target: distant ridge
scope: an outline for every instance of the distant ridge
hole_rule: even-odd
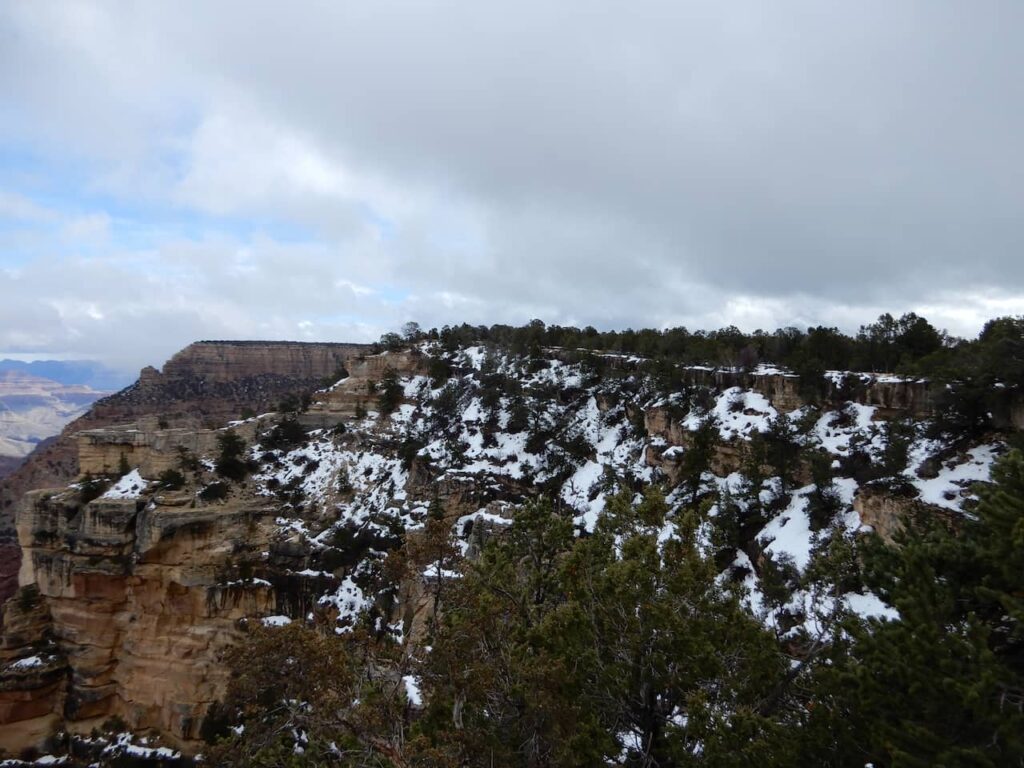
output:
[[[66,385],[85,385],[93,389],[103,391],[117,391],[129,385],[135,378],[131,375],[116,371],[96,361],[90,360],[39,360],[28,362],[10,359],[0,359],[0,373],[7,371],[16,371],[51,380]]]

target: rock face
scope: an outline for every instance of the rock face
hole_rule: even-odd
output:
[[[319,343],[248,341],[205,341],[192,344],[174,355],[164,366],[162,376],[167,382],[186,381],[201,379],[211,383],[224,383],[250,377],[271,375],[303,379],[323,379],[333,377],[354,358],[367,353],[370,345],[339,343]]]
[[[195,456],[214,454],[217,449],[217,439],[225,430],[172,428],[160,428],[157,418],[147,417],[132,424],[79,431],[76,436],[80,474],[104,474],[116,471],[123,461],[132,467],[138,468],[142,476],[148,479],[157,479],[164,470],[177,468],[182,451]],[[253,418],[234,425],[231,430],[247,442],[252,441],[261,425],[268,425],[275,417],[265,417],[261,419]]]
[[[338,373],[341,367],[352,367],[372,349],[369,345],[255,341],[251,342],[196,342],[175,355],[160,372],[153,368],[144,368],[137,382],[124,390],[94,403],[90,411],[64,428],[56,439],[40,448],[0,483],[0,546],[13,543],[15,509],[30,490],[63,486],[78,475],[78,432],[152,418],[170,428],[196,429],[219,426],[249,410],[260,412],[275,409],[278,402],[286,396],[310,392]],[[0,566],[0,602],[12,594],[10,581],[5,583]]]
[[[721,390],[737,387],[757,392],[765,396],[778,411],[787,413],[805,405],[799,393],[800,379],[797,375],[775,369],[759,368],[750,371],[696,366],[683,369],[684,380],[691,384]]]
[[[938,519],[951,526],[955,525],[956,515],[948,509],[925,503],[915,498],[894,494],[887,489],[865,487],[860,489],[854,500],[854,509],[860,516],[862,523],[869,526],[885,541],[889,543],[893,542],[897,534],[904,530],[907,522],[916,519]]]
[[[842,399],[848,395],[853,400],[862,404],[877,407],[879,418],[900,418],[905,417],[921,419],[931,416],[934,410],[934,405],[930,382],[923,379],[909,379],[893,376],[876,376],[868,374],[848,374],[847,379],[856,377],[860,379],[855,383],[844,386],[834,384],[830,387],[828,395],[831,399]]]
[[[219,651],[239,638],[238,619],[274,613],[277,603],[272,582],[237,572],[239,561],[264,569],[258,553],[270,551],[271,510],[251,503],[194,505],[189,497],[103,498],[81,505],[73,492],[32,491],[19,516],[17,526],[24,557],[21,571],[22,591],[34,584],[50,614],[42,623],[55,642],[63,672],[58,682],[44,675],[38,680],[8,680],[7,692],[23,703],[0,710],[0,743],[13,747],[29,746],[40,728],[57,717],[71,730],[84,733],[103,720],[116,715],[135,729],[155,728],[172,741],[184,744],[196,739],[206,708],[222,695],[225,678],[217,659]],[[18,627],[29,622],[18,614],[20,595],[8,602],[4,643],[32,643],[32,626],[19,633]],[[4,676],[16,669],[9,664]]]
[[[0,724],[0,742],[9,750],[35,745],[52,732],[59,722],[58,712],[62,706],[67,674],[67,662],[56,650],[50,635],[51,619],[47,605],[35,587],[27,587],[8,604],[0,644]]]
[[[834,372],[826,377],[824,397],[826,401],[835,402],[851,401],[877,407],[881,418],[926,418],[933,414],[934,405],[930,383],[923,379],[911,379],[886,374],[858,373],[839,374]],[[696,366],[684,369],[684,380],[692,384],[723,390],[734,386],[760,393],[781,413],[789,413],[807,404],[800,393],[800,376],[788,372],[766,367],[758,367],[750,371]]]
[[[389,352],[358,358],[348,369],[349,376],[325,392],[318,394],[314,403],[309,410],[309,417],[334,415],[351,417],[360,406],[372,409],[377,396],[371,387],[381,380],[387,370],[391,369],[401,376],[425,374],[425,359],[417,349],[400,352]]]

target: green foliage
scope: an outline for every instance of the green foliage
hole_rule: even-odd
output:
[[[278,405],[278,412],[289,414],[294,414],[305,411],[308,409],[312,401],[311,393],[305,392],[300,394],[294,393],[289,393],[286,397],[282,399]]]
[[[39,588],[36,584],[29,584],[18,588],[16,595],[17,604],[20,611],[24,613],[28,613],[38,606],[41,596]]]
[[[575,539],[570,522],[541,500],[519,511],[511,528],[493,541],[454,588],[424,672],[433,694],[423,730],[465,765],[539,766],[584,766],[604,764],[623,753],[615,734],[631,734],[625,749],[628,765],[676,765],[691,758],[701,744],[707,765],[785,764],[789,752],[780,729],[742,703],[764,697],[784,672],[784,661],[773,640],[716,581],[716,569],[695,549],[695,519],[681,521],[680,538],[658,543],[668,510],[662,495],[651,489],[635,507],[626,495],[614,497],[593,536]]]
[[[252,463],[243,457],[247,448],[245,440],[232,430],[228,430],[218,434],[217,439],[219,454],[215,462],[215,472],[221,477],[238,482],[243,481],[253,468]]]
[[[178,469],[183,473],[194,473],[199,472],[201,468],[201,464],[197,456],[188,450],[185,446],[179,445],[176,449],[178,459],[177,460]]]
[[[111,480],[103,476],[94,476],[90,473],[86,473],[79,483],[78,496],[80,504],[86,504],[100,497],[111,486]]]
[[[448,381],[432,399],[434,429],[443,432],[449,431],[455,424],[459,411],[462,389],[460,385],[454,381]]]
[[[382,414],[386,415],[395,411],[402,400],[404,394],[404,390],[397,373],[394,369],[387,367],[377,387],[378,397],[378,409]]]
[[[842,501],[834,482],[834,475],[832,467],[833,458],[827,451],[815,451],[809,458],[812,482],[814,487],[808,498],[808,513],[811,530],[816,532],[828,526],[842,507]]]
[[[346,466],[341,466],[338,471],[336,478],[336,490],[343,494],[352,492],[354,487],[351,481],[348,469]]]
[[[880,462],[877,468],[877,476],[893,485],[904,484],[903,473],[909,463],[909,449],[916,435],[913,423],[906,421],[887,421],[883,427],[885,442]]]
[[[229,495],[230,489],[227,483],[219,482],[215,482],[208,485],[201,490],[198,495],[200,499],[206,502],[219,501],[226,499]]]
[[[407,342],[399,333],[389,332],[382,335],[378,343],[383,350],[390,351],[399,351],[405,348]]]
[[[435,387],[443,385],[452,376],[452,368],[450,363],[442,357],[430,356],[427,362],[427,373]]]
[[[181,489],[185,484],[185,478],[183,474],[177,470],[170,468],[161,473],[158,478],[158,486],[161,490],[172,491]]]
[[[764,457],[766,462],[772,469],[774,474],[781,479],[781,491],[784,495],[790,488],[800,461],[801,449],[800,437],[793,423],[784,416],[778,416],[770,421],[767,430],[761,436],[761,440],[764,447]]]
[[[225,661],[233,673],[223,702],[209,711],[210,724],[204,727],[206,736],[215,741],[205,759],[210,765],[260,767],[283,766],[370,765],[389,766],[404,741],[406,709],[404,698],[395,686],[382,679],[371,677],[361,663],[366,657],[367,638],[361,636],[342,638],[330,632],[320,632],[296,622],[281,628],[254,628],[244,641],[229,652]],[[227,726],[236,724],[245,726],[235,731]]]
[[[409,436],[398,446],[397,455],[401,462],[403,469],[408,470],[412,467],[413,463],[419,456],[419,451],[425,447],[425,443],[420,439],[414,436]]]
[[[269,431],[263,438],[263,445],[266,449],[287,451],[304,443],[307,437],[307,431],[294,416],[286,416]]]
[[[992,487],[981,490],[982,501],[958,533],[934,521],[918,521],[901,537],[899,548],[876,544],[865,553],[865,580],[900,611],[900,621],[850,622],[847,629],[854,642],[845,653],[832,652],[831,664],[820,671],[818,685],[831,704],[817,712],[814,719],[864,764],[919,766],[942,765],[1003,766],[1024,763],[1024,613],[1021,602],[1024,585],[1024,458],[1014,451],[995,467]]]
[[[703,474],[711,469],[716,447],[720,441],[719,425],[716,417],[712,414],[702,419],[698,425],[697,429],[690,434],[690,444],[684,451],[680,468],[682,481],[685,485],[690,499],[691,506],[696,506],[701,486]]]
[[[516,395],[511,398],[509,406],[509,417],[506,426],[506,431],[513,434],[525,431],[529,426],[530,412],[522,395]]]

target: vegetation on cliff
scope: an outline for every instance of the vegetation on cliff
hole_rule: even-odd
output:
[[[590,536],[574,536],[571,520],[543,500],[525,505],[474,561],[463,561],[428,641],[416,657],[403,656],[393,641],[366,633],[342,637],[293,624],[284,630],[259,629],[231,655],[235,676],[220,720],[223,732],[213,753],[221,765],[549,766],[713,766],[1014,765],[1024,758],[1022,552],[1024,525],[1024,457],[1015,451],[1000,462],[975,514],[959,533],[928,523],[902,536],[899,548],[868,544],[863,561],[851,555],[849,539],[833,538],[817,575],[825,599],[845,580],[864,579],[896,606],[900,615],[868,618],[822,599],[817,634],[781,638],[744,609],[742,584],[723,578],[699,545],[701,526],[715,523],[706,506],[687,509],[670,536],[665,534],[670,505],[652,489],[637,501],[618,494]]]

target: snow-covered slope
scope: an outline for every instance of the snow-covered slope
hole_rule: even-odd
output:
[[[985,479],[1002,446],[988,443],[961,452],[926,436],[926,423],[907,423],[897,430],[877,418],[876,408],[850,403],[780,413],[763,394],[734,387],[697,397],[657,385],[640,369],[601,375],[558,359],[532,361],[478,346],[449,353],[425,344],[424,353],[444,360],[454,373],[444,384],[419,373],[401,378],[403,400],[392,414],[379,414],[370,400],[365,417],[348,420],[343,430],[315,430],[304,443],[284,452],[253,445],[250,454],[259,464],[258,493],[286,500],[279,519],[281,532],[316,549],[329,547],[343,529],[373,531],[384,541],[396,531],[418,531],[432,502],[440,498],[459,521],[451,530],[458,540],[467,518],[508,510],[531,496],[547,495],[572,516],[582,536],[593,529],[612,495],[656,482],[664,486],[673,509],[664,537],[673,535],[672,517],[693,501],[692,489],[673,488],[692,444],[687,436],[712,423],[719,439],[715,458],[695,489],[708,518],[703,529],[708,553],[714,553],[714,530],[724,491],[736,514],[759,522],[751,537],[730,544],[734,555],[722,575],[746,585],[750,609],[787,632],[798,626],[810,632],[824,607],[816,586],[802,579],[837,536],[850,538],[869,530],[854,507],[864,477],[877,477],[895,440],[903,440],[904,466],[880,482],[904,486],[922,502],[959,514],[972,498],[970,483]],[[764,464],[757,488],[751,489],[742,467],[752,440],[768,441],[782,432],[803,456],[786,484]],[[358,611],[373,599],[360,588],[382,553],[370,550],[367,560],[345,574],[337,594],[324,597],[339,607],[339,626],[350,626]],[[785,605],[769,606],[760,591],[760,577],[765,567],[782,567],[789,575],[792,597]],[[869,593],[856,590],[842,597],[842,605],[864,615],[893,616],[894,612]],[[817,454],[829,457],[828,488],[815,486],[805,457]],[[661,410],[672,427],[659,434],[647,434],[644,416]],[[827,497],[827,519],[811,509]],[[939,465],[933,476],[922,473],[923,465]]]

